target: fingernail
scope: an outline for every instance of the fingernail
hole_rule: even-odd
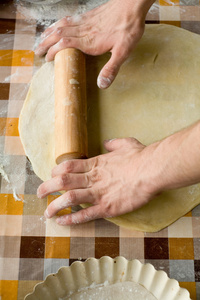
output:
[[[42,193],[41,192],[40,186],[37,190],[37,197],[41,199],[44,197],[44,194]]]
[[[50,216],[48,212],[48,209],[46,209],[44,213],[45,218],[50,218]]]
[[[98,87],[102,89],[108,88],[110,86],[111,82],[112,82],[110,78],[101,76],[98,76],[97,83]]]
[[[50,61],[48,58],[47,54],[45,57],[45,61],[48,62]]]
[[[117,139],[115,138],[111,139],[107,139],[103,142],[111,142]]]
[[[44,48],[40,47],[35,50],[35,54],[39,56],[44,54],[45,53]]]
[[[42,195],[40,193],[40,189],[38,187],[37,193],[37,197],[41,199],[42,197]]]
[[[41,39],[47,38],[46,37],[47,35],[44,31],[41,35]]]
[[[39,52],[38,48],[37,50],[36,48],[35,53],[36,55],[40,55],[38,54]]]

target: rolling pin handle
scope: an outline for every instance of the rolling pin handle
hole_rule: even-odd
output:
[[[87,138],[87,117],[86,86],[85,56],[81,51],[73,48],[65,49],[58,52],[55,57],[55,159],[57,164],[70,159],[86,158],[88,153]]]

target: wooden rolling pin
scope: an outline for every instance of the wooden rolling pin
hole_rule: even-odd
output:
[[[55,159],[57,164],[70,159],[86,158],[88,154],[87,127],[87,113],[86,90],[85,56],[80,50],[72,48],[62,50],[56,54],[55,59]]]

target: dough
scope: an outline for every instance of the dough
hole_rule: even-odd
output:
[[[110,285],[102,285],[97,287],[84,289],[79,292],[74,293],[70,296],[64,299],[67,300],[89,300],[87,299],[94,300],[103,300],[101,299],[111,300],[115,299],[116,300],[143,300],[141,299],[150,300],[156,300],[155,296],[154,296],[145,288],[141,285],[137,283],[128,281],[126,282],[121,282]]]
[[[120,137],[135,137],[141,142],[147,145],[163,138],[197,121],[200,115],[200,56],[199,52],[200,44],[200,36],[190,32],[173,26],[165,25],[147,25],[144,35],[136,49],[122,67],[115,81],[108,90],[98,90],[96,83],[96,78],[100,69],[108,59],[109,55],[104,55],[100,57],[87,57],[87,81],[89,155],[90,157],[104,152],[102,143],[104,139]],[[19,125],[20,135],[26,153],[32,163],[35,173],[43,180],[49,179],[51,175],[51,169],[55,166],[54,151],[54,63],[45,63],[36,74],[33,79],[21,113]],[[158,231],[167,226],[188,212],[200,202],[200,184],[163,193],[138,210],[119,217],[108,219],[118,225],[138,230],[150,232]]]

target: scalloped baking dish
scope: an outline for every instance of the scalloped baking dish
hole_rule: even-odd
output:
[[[58,273],[48,275],[45,281],[36,285],[33,292],[25,297],[25,300],[61,300],[73,295],[75,293],[94,288],[98,286],[112,285],[116,283],[125,282],[134,282],[145,288],[148,291],[158,300],[191,300],[189,292],[185,289],[180,287],[178,282],[174,279],[170,279],[164,271],[156,271],[152,264],[143,264],[139,261],[135,259],[133,260],[128,260],[121,256],[114,259],[107,256],[105,256],[99,259],[90,258],[83,262],[76,261],[69,267],[63,267],[59,269]],[[122,291],[121,300],[125,299]],[[144,298],[143,299],[148,300],[148,298]]]

